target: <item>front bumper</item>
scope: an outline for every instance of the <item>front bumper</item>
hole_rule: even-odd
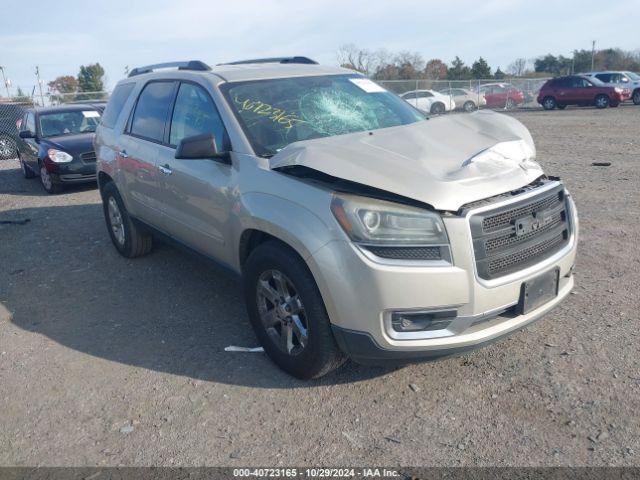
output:
[[[67,183],[69,184],[76,183],[95,182],[97,177],[96,162],[86,163],[76,159],[69,163],[56,163],[52,162],[47,158],[45,160],[45,164],[49,171],[52,179],[56,183]]]
[[[450,240],[453,265],[418,265],[414,262],[397,262],[375,261],[350,242],[337,240],[323,246],[309,258],[308,262],[320,289],[340,347],[355,360],[363,363],[419,360],[456,354],[496,340],[542,317],[563,300],[573,288],[572,270],[576,254],[578,225],[575,208],[571,205],[573,233],[567,246],[558,253],[523,271],[490,281],[478,279],[467,219],[463,217],[444,217],[445,223]],[[391,330],[389,318],[392,311],[419,311],[442,310],[455,310],[457,316],[446,330],[418,332],[407,335],[398,335]],[[517,308],[523,283],[555,268],[559,270],[558,294],[554,299],[525,314],[518,314]]]

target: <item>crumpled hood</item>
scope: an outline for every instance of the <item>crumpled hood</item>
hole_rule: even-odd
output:
[[[482,111],[469,114],[447,115],[403,126],[292,143],[271,158],[269,164],[271,169],[289,166],[301,165],[335,177],[383,190],[429,204],[439,210],[455,211],[467,203],[510,191],[530,183],[544,174],[539,165],[516,151],[513,155],[493,154],[494,149],[502,152],[515,150],[501,147],[512,145],[524,145],[535,156],[533,140],[526,127],[514,118],[489,111]]]

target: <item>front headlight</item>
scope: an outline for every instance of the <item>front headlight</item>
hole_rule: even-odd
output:
[[[616,87],[614,88],[615,92],[619,93],[623,93],[624,90],[622,88]]]
[[[47,153],[50,160],[55,163],[68,163],[72,161],[73,157],[69,154],[63,151],[55,149],[48,149]]]
[[[331,206],[332,213],[350,239],[361,247],[379,257],[406,260],[443,260],[450,261],[449,242],[442,218],[436,213],[418,208],[371,198],[352,195],[334,194]]]

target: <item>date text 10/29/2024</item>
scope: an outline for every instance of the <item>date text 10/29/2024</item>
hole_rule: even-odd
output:
[[[237,468],[233,470],[233,476],[238,478],[247,477],[270,478],[372,478],[393,478],[401,476],[396,470],[384,468],[279,468]]]

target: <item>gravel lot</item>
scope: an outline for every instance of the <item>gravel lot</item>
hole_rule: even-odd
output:
[[[109,242],[96,189],[76,188],[55,196],[45,195],[37,180],[23,180],[16,160],[0,163],[0,465],[102,466],[107,465],[451,465],[640,465],[640,364],[639,360],[640,252],[640,107],[624,106],[616,109],[515,113],[531,130],[538,147],[538,157],[548,174],[562,176],[575,197],[582,220],[576,292],[547,318],[503,341],[463,357],[393,369],[370,368],[350,364],[317,382],[300,382],[282,373],[261,353],[226,353],[226,345],[253,346],[257,343],[250,329],[236,279],[194,257],[162,244],[150,256],[131,261],[121,258]],[[612,161],[609,167],[591,166],[593,161]],[[4,223],[29,219],[27,224]]]

